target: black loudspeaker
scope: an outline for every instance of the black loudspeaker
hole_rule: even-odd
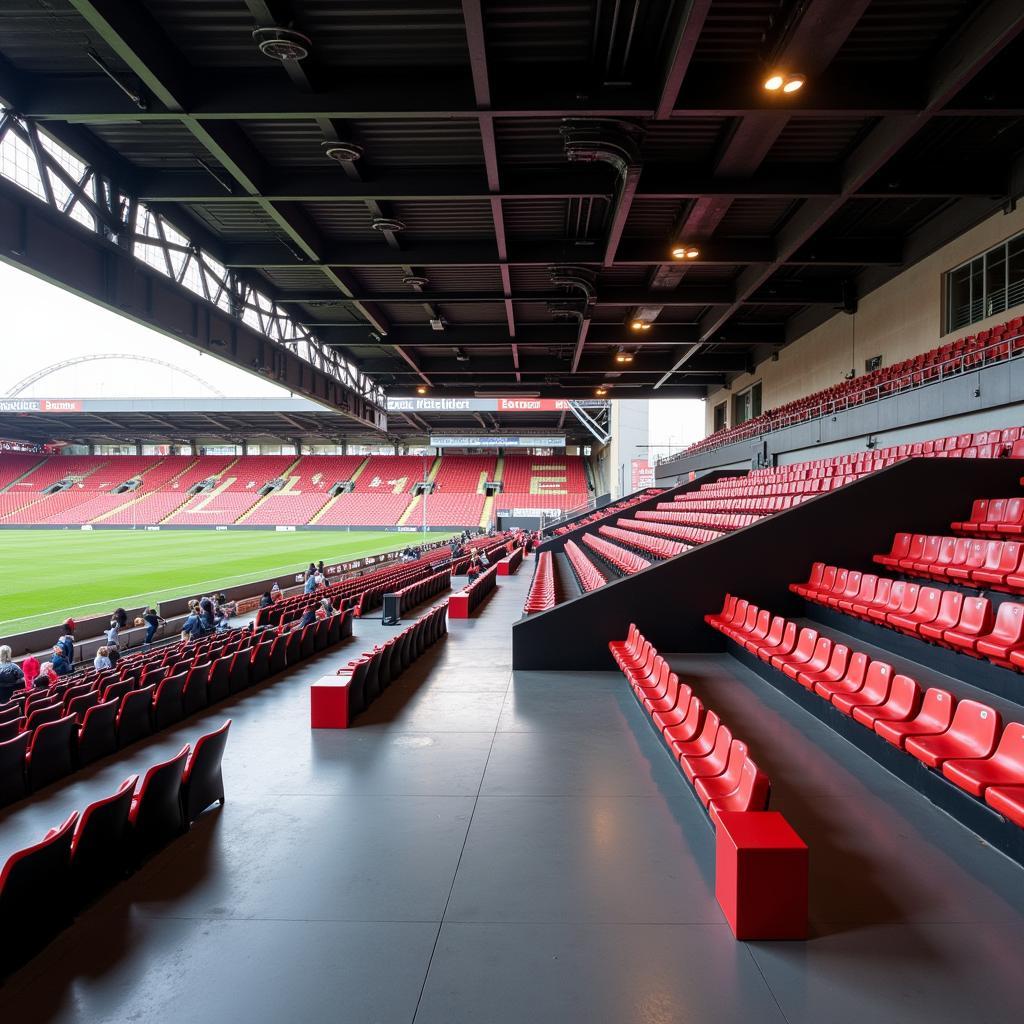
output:
[[[383,601],[382,624],[387,625],[396,625],[400,623],[401,617],[400,601],[398,595],[393,593],[388,593],[383,595]]]

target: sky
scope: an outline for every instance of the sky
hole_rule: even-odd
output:
[[[7,396],[21,380],[47,367],[81,356],[104,354],[141,355],[171,366],[133,360],[99,360],[60,369],[17,393],[25,397],[150,397],[189,398],[222,396],[239,398],[288,397],[284,389],[185,345],[13,267],[0,263],[0,302],[4,311],[3,349],[6,378],[0,385],[0,396]],[[701,401],[667,399],[650,401],[650,444],[655,458],[703,437],[704,405]]]

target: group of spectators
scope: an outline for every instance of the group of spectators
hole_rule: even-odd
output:
[[[234,602],[229,602],[225,594],[220,593],[188,601],[189,613],[181,627],[181,641],[188,643],[194,642],[214,633],[227,631],[230,619],[235,612]]]
[[[63,624],[61,633],[52,647],[49,658],[41,663],[33,654],[29,654],[18,664],[13,659],[11,647],[7,645],[0,646],[0,703],[7,702],[18,690],[43,689],[75,671],[74,654],[76,621],[69,617]],[[121,648],[120,632],[128,627],[128,614],[124,608],[116,608],[112,614],[108,627],[104,633],[104,643],[98,649],[92,665],[98,670],[110,669],[117,664]],[[135,619],[134,625],[147,627],[143,646],[149,646],[163,620],[154,608],[150,607]]]

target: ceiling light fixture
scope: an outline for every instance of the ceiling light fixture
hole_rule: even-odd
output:
[[[424,385],[419,385],[416,389],[417,394],[422,396],[427,394],[427,387]]]
[[[598,397],[602,397],[608,394],[608,391],[611,387],[611,385],[600,385],[595,388],[595,393]]]
[[[407,275],[402,278],[402,283],[407,286],[414,288],[421,288],[425,287],[429,284],[429,280],[426,276],[416,275]]]
[[[358,161],[363,153],[362,147],[354,143],[332,140],[323,142],[321,146],[324,156],[339,163],[350,163]]]
[[[291,29],[276,27],[263,27],[253,30],[252,34],[261,53],[268,58],[283,62],[303,60],[308,56],[312,45],[311,40],[303,34]]]
[[[696,259],[700,254],[699,249],[693,245],[683,244],[674,246],[671,253],[674,259]]]
[[[405,230],[406,226],[404,222],[400,220],[391,218],[379,218],[372,219],[371,226],[374,230],[382,232],[391,232],[396,233]]]
[[[800,90],[806,82],[806,77],[802,74],[789,72],[782,70],[772,70],[762,83],[764,91],[773,92],[781,92],[790,94]]]
[[[631,364],[634,359],[634,354],[621,348],[615,353],[615,362],[619,364]]]
[[[631,328],[635,331],[645,331],[650,329],[652,325],[649,321],[638,319],[634,319],[631,323]]]

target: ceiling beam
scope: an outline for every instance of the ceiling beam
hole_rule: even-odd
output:
[[[661,79],[661,83],[654,111],[654,118],[659,121],[668,118],[671,114],[711,6],[711,0],[686,0],[677,20],[672,46]]]
[[[479,113],[470,79],[460,71],[433,69],[427,79],[418,71],[397,69],[385,77],[353,78],[349,84],[333,81],[313,94],[281,89],[280,73],[276,68],[235,70],[203,69],[201,91],[187,109],[190,115],[203,120],[311,121],[322,117],[345,120],[444,119],[475,121]],[[25,73],[27,98],[19,113],[34,118],[98,124],[131,121],[154,123],[180,120],[180,113],[157,98],[142,111],[99,72],[90,75]],[[879,77],[877,82],[865,81],[863,74],[835,69],[817,79],[814,88],[787,100],[786,107],[791,114],[809,117],[876,117],[919,113],[923,109],[921,85],[912,74]],[[593,117],[651,119],[658,113],[648,90],[596,87],[581,97],[578,80],[568,75],[562,84],[545,79],[533,85],[525,78],[517,89],[517,102],[492,103],[489,114],[497,119]],[[744,65],[729,65],[727,73],[708,68],[684,85],[670,115],[671,119],[739,117],[778,110],[778,99],[750,86],[764,70],[759,61]],[[1006,97],[972,97],[969,102],[953,101],[939,116],[1014,117],[1024,112],[1019,94]]]
[[[949,102],[1014,39],[1024,30],[1024,6],[1017,0],[991,0],[946,47],[934,57],[929,75],[925,110],[915,117],[890,117],[882,120],[855,149],[844,163],[841,175],[842,195],[833,199],[807,200],[776,237],[776,258],[767,264],[750,266],[738,278],[736,299],[728,306],[719,308],[706,315],[701,322],[702,337],[718,331],[740,307],[743,301],[766,283],[775,272],[803,246],[807,246],[845,201],[885,166],[929,121],[931,113]]]
[[[801,71],[812,80],[827,68],[867,8],[871,0],[808,0],[792,8],[793,14],[771,46],[769,56],[772,66]],[[756,112],[737,119],[720,149],[714,165],[715,176],[736,179],[748,178],[755,174],[788,124],[791,114],[786,108]],[[671,243],[683,241],[701,243],[712,236],[732,205],[731,198],[705,194],[695,199],[675,227]],[[686,267],[678,266],[660,266],[651,276],[652,288],[670,287],[679,281],[686,272]],[[780,96],[775,104],[784,103],[789,106],[788,97]]]
[[[502,262],[493,241],[407,242],[401,252],[373,242],[344,243],[315,240],[320,253],[320,259],[307,258],[296,242],[284,240],[236,244],[225,247],[223,261],[233,267],[293,269],[297,267],[331,268],[398,267],[411,263],[428,268],[441,267],[499,266]],[[902,242],[898,237],[864,237],[814,241],[789,251],[782,263],[830,266],[888,265],[902,263]],[[548,267],[559,263],[600,269],[601,253],[599,246],[558,242],[516,242],[509,245],[507,263],[510,267],[521,266]],[[711,240],[701,248],[701,257],[692,264],[729,266],[771,262],[777,258],[776,238],[763,237]],[[616,259],[616,266],[654,266],[673,262],[661,244],[632,241],[623,245]],[[306,245],[313,245],[312,235],[306,235]],[[292,229],[297,228],[299,211]]]
[[[436,332],[425,326],[395,324],[387,336],[375,335],[367,325],[358,324],[317,329],[318,336],[327,344],[361,347],[385,347],[398,346],[421,349],[450,349],[458,347],[490,346],[508,348],[509,341],[505,324],[495,323],[475,326],[449,326],[444,332]],[[696,323],[662,324],[638,338],[622,324],[593,323],[588,331],[588,345],[654,347],[693,343],[699,339],[699,327]],[[553,347],[571,351],[577,342],[578,328],[572,323],[556,323],[550,325],[520,324],[517,339],[521,361],[526,358],[529,346]],[[760,344],[780,345],[786,340],[782,318],[776,323],[731,323],[714,337],[715,345],[744,347]]]
[[[606,288],[595,293],[593,305],[626,307],[654,303],[667,307],[699,307],[733,301],[736,293],[733,284],[682,284],[671,292],[664,293],[636,288]],[[418,304],[503,303],[504,291],[464,292],[423,291],[418,293],[390,292],[356,294],[346,299],[328,292],[286,294],[280,299],[281,304],[347,305],[351,303]],[[745,300],[753,304],[837,304],[843,301],[842,282],[803,283],[798,281],[775,283]],[[515,303],[544,305],[566,300],[565,292],[552,290],[541,292],[512,292],[511,298]]]
[[[501,191],[499,164],[493,119],[486,114],[491,105],[491,98],[484,21],[480,0],[462,0],[462,10],[473,81],[475,102],[479,115],[478,122],[485,167],[486,183],[498,258],[506,321],[510,338],[516,336],[514,305],[511,300],[511,275],[507,264],[508,250]]]
[[[287,244],[320,267],[326,278],[343,294],[352,294],[348,281],[331,267],[320,263],[320,253],[324,244],[315,225],[296,204],[276,204],[262,195],[261,188],[269,173],[261,157],[238,126],[230,123],[201,122],[185,113],[189,98],[187,62],[175,49],[151,15],[143,7],[120,0],[69,0],[70,4],[140,80],[149,92],[169,111],[178,113],[182,123],[245,193],[251,196],[282,233]],[[379,312],[371,307],[360,306],[360,311],[378,330],[386,330],[388,325]]]
[[[592,165],[574,164],[542,173],[503,174],[501,189],[491,192],[488,181],[497,177],[468,168],[454,168],[444,175],[429,167],[417,172],[376,173],[367,180],[348,178],[336,171],[306,170],[270,173],[262,183],[261,195],[272,202],[360,203],[370,200],[385,202],[449,200],[471,202],[509,201],[530,202],[584,198],[610,199],[615,189],[606,171]],[[745,178],[708,175],[705,169],[683,164],[646,162],[633,198],[657,200],[714,198],[787,199],[839,196],[839,180],[817,167],[792,167],[784,176],[771,170]],[[1006,177],[1000,168],[985,166],[927,167],[875,182],[857,193],[855,198],[951,197],[1003,195]],[[216,179],[206,171],[142,169],[136,173],[136,197],[150,205],[163,203],[210,204],[252,204],[253,196],[232,181]]]

